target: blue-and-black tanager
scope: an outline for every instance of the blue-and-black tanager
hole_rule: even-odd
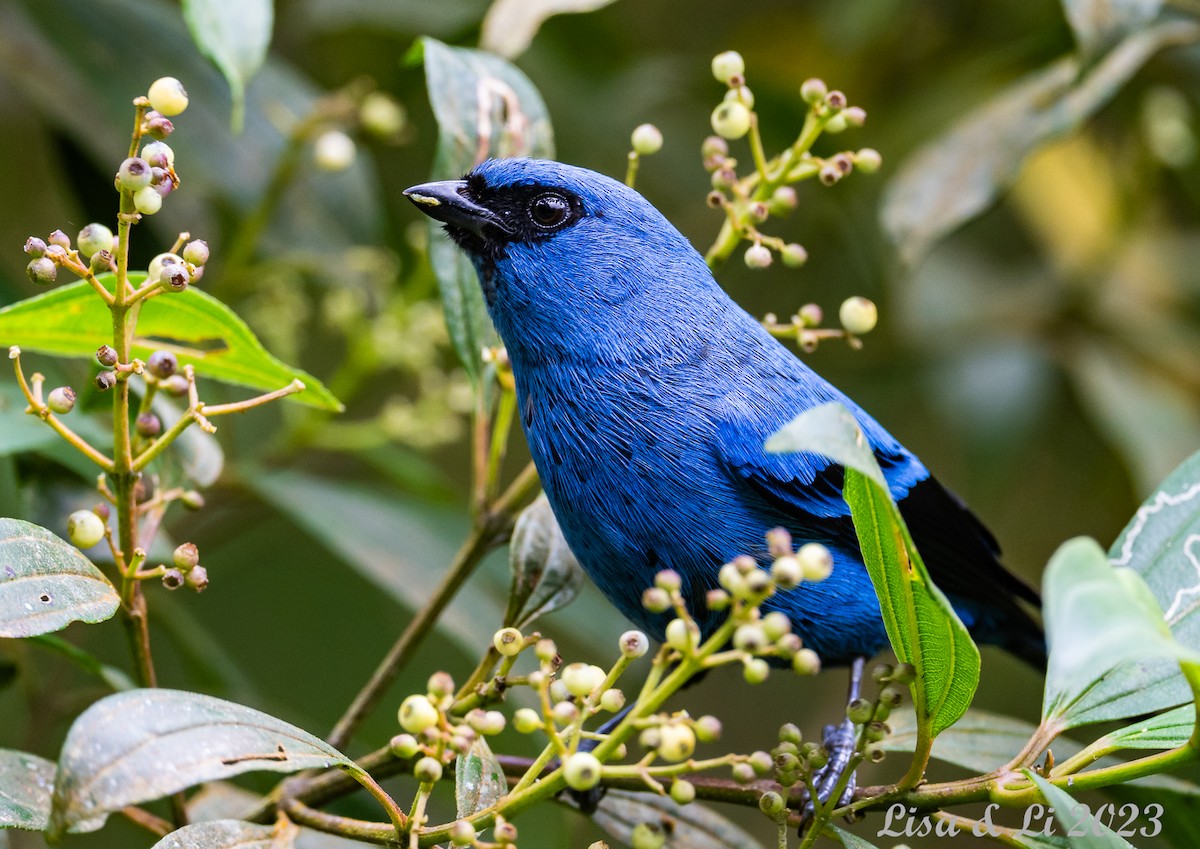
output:
[[[978,641],[1001,646],[1036,665],[1044,664],[1043,632],[1019,602],[1038,605],[1037,594],[1000,565],[995,539],[959,499],[940,485],[920,461],[858,406],[799,360],[721,289],[698,252],[652,205],[630,187],[591,171],[550,161],[511,159],[485,161],[463,179],[423,184],[405,192],[422,211],[439,221],[475,264],[492,320],[511,358],[520,417],[543,487],[570,547],[594,582],[629,620],[661,640],[666,618],[644,609],[641,596],[662,568],[678,571],[689,607],[704,628],[717,622],[703,602],[722,564],[748,553],[769,567],[765,532],[783,526],[797,543],[822,542],[834,556],[829,578],[772,596],[764,607],[787,613],[796,634],[830,666],[873,655],[888,645],[876,595],[864,566],[842,490],[843,470],[820,455],[767,453],[763,445],[774,432],[810,407],[837,400],[851,411],[872,446],[927,569]]]

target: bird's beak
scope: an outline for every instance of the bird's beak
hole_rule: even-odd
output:
[[[426,183],[408,188],[403,192],[422,212],[438,221],[460,227],[482,236],[484,228],[490,226],[506,234],[512,232],[495,213],[471,200],[467,193],[467,183],[463,180],[446,180]]]

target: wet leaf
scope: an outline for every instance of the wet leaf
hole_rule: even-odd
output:
[[[49,830],[53,833],[94,831],[102,826],[109,814],[125,806],[157,799],[196,784],[258,770],[288,772],[333,766],[350,767],[352,762],[324,741],[277,718],[245,706],[199,694],[164,689],[124,691],[95,703],[76,719],[68,733],[59,760]]]
[[[1196,723],[1196,704],[1187,704],[1142,720],[1118,730],[1107,734],[1101,739],[1109,746],[1126,749],[1171,749],[1185,744],[1191,736]]]
[[[51,805],[51,794],[55,777],[55,765],[48,760],[19,751],[0,749],[0,829],[13,828],[41,831],[47,827]]]
[[[285,849],[294,845],[296,827],[288,824],[278,836],[274,827],[230,819],[225,819],[192,824],[171,833],[154,845],[151,849]]]
[[[270,42],[273,23],[273,0],[238,0],[237,4],[224,0],[182,0],[182,11],[189,30],[200,52],[216,65],[228,82],[232,98],[231,124],[234,134],[240,134],[244,123],[245,87],[262,66]]]
[[[1068,57],[1028,76],[967,115],[953,127],[909,157],[886,188],[881,214],[883,225],[904,262],[914,265],[937,241],[986,209],[1016,176],[1026,156],[1042,143],[1075,129],[1095,113],[1157,52],[1172,45],[1193,43],[1200,38],[1200,24],[1174,20],[1129,35],[1081,75],[1081,61]]]
[[[299,379],[307,389],[287,398],[322,409],[340,411],[343,405],[313,376],[286,365],[268,353],[245,322],[219,300],[191,286],[183,292],[155,297],[142,305],[131,354],[145,361],[153,350],[169,350],[175,353],[181,366],[191,364],[200,376],[266,391],[279,389]],[[0,344],[58,356],[91,358],[111,325],[109,310],[86,281],[77,281],[0,309]],[[145,273],[130,273],[130,280],[136,285],[145,280]],[[103,275],[101,279],[112,289],[113,275]]]
[[[536,88],[522,72],[498,56],[485,52],[448,46],[430,37],[421,40],[428,92],[440,132],[432,178],[436,179],[457,178],[487,158],[523,156],[554,158],[553,138],[547,110]],[[444,235],[440,224],[431,220],[430,260],[438,281],[452,343],[473,380],[479,380],[482,348],[494,343],[496,336],[490,322],[479,282],[469,259]]]
[[[495,0],[483,21],[480,47],[510,59],[517,57],[528,48],[541,25],[548,18],[558,14],[591,12],[611,4],[615,0]]]
[[[585,581],[584,572],[569,548],[544,493],[523,511],[516,524],[510,545],[510,565],[512,573],[512,587],[509,597],[509,608],[504,623],[523,629],[541,616],[566,606],[577,596]]]
[[[1134,849],[1129,843],[1112,831],[1089,812],[1088,807],[1078,803],[1065,791],[1055,786],[1032,770],[1024,770],[1025,775],[1037,785],[1046,801],[1054,810],[1053,816],[1058,829],[1070,835],[1070,849]]]
[[[876,845],[852,833],[830,823],[826,828],[846,849],[878,849]]]
[[[1162,7],[1162,0],[1063,0],[1064,12],[1074,32],[1080,48],[1085,54],[1092,54],[1110,45],[1121,37],[1144,27],[1157,17]]]
[[[501,765],[484,737],[478,736],[466,754],[459,755],[456,761],[455,783],[456,815],[459,819],[466,818],[492,805],[507,792],[507,781]]]
[[[678,805],[668,797],[649,793],[637,793],[621,790],[609,789],[601,799],[592,818],[605,832],[626,845],[630,844],[633,829],[642,822],[660,824],[671,835],[670,846],[674,849],[761,849],[761,845],[749,834],[721,815],[699,803],[692,803],[685,806]]]
[[[120,603],[116,590],[103,574],[76,548],[44,528],[22,520],[0,518],[0,637],[13,638],[29,637],[59,630],[76,620],[92,623],[103,621],[114,615]]]

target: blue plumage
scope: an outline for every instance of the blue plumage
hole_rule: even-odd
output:
[[[833,400],[848,406],[865,433],[931,573],[979,640],[999,644],[1037,664],[1044,653],[1041,631],[1015,599],[1036,603],[1036,594],[1000,566],[995,542],[974,516],[877,422],[793,355],[725,294],[688,241],[640,194],[601,174],[553,162],[517,159],[484,162],[463,180],[429,184],[407,191],[423,211],[439,219],[476,264],[492,318],[512,361],[522,424],[548,497],[570,546],[598,587],[634,623],[661,639],[664,620],[645,611],[639,599],[659,569],[672,568],[680,573],[691,608],[708,628],[703,598],[722,564],[742,553],[768,563],[763,533],[776,526],[788,528],[797,544],[815,540],[829,547],[836,563],[828,580],[774,596],[768,604],[788,614],[798,635],[830,665],[878,652],[888,643],[841,492],[842,470],[816,454],[769,455],[762,446],[771,434],[806,409]]]

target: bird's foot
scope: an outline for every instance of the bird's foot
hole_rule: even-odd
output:
[[[816,800],[810,797],[805,801],[801,816],[802,825],[811,819],[815,811],[815,803],[824,804],[830,800],[842,780],[857,745],[857,728],[848,718],[839,725],[826,725],[823,730],[823,746],[828,753],[828,760],[824,766],[814,772],[811,787],[816,795]],[[850,772],[843,789],[836,801],[837,806],[848,804],[852,799],[857,786],[856,772]]]

